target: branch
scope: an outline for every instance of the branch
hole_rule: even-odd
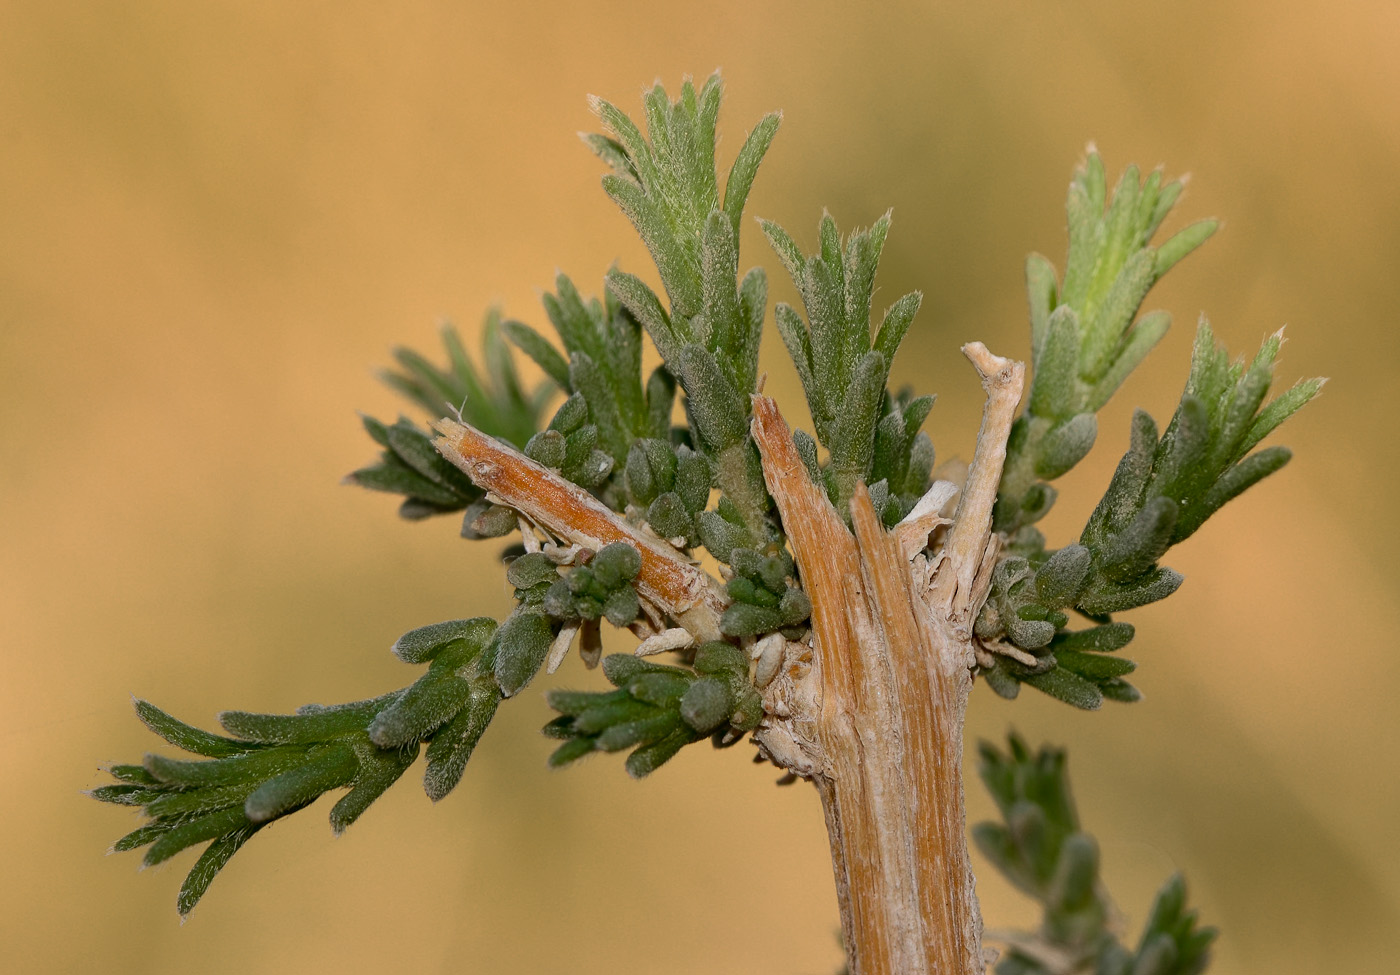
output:
[[[977,369],[987,396],[975,451],[946,545],[942,551],[942,566],[952,570],[937,573],[930,596],[948,613],[948,618],[968,622],[976,607],[972,605],[976,582],[990,538],[992,513],[996,500],[1007,449],[1007,441],[1023,388],[1025,367],[1023,363],[994,355],[979,341],[963,346],[962,351]]]
[[[701,642],[722,639],[718,620],[728,601],[715,581],[674,549],[633,526],[586,491],[505,444],[464,423],[442,418],[433,425],[442,435],[434,441],[441,454],[466,473],[476,485],[564,541],[597,550],[610,543],[625,540],[641,554],[642,567],[635,581],[639,594],[681,624]]]

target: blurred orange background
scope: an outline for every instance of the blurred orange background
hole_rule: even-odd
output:
[[[206,725],[220,708],[273,710],[371,695],[413,679],[386,649],[403,630],[436,620],[508,610],[493,546],[457,540],[455,519],[405,525],[388,498],[336,484],[375,454],[354,411],[392,417],[400,404],[371,377],[398,342],[431,350],[442,317],[474,330],[488,304],[541,325],[537,294],[561,267],[592,291],[609,265],[652,271],[630,228],[596,186],[602,168],[573,135],[593,126],[583,95],[594,91],[635,112],[643,85],[723,68],[728,86],[721,153],[726,162],[763,110],[787,113],[748,210],[784,222],[810,248],[823,204],[848,228],[896,210],[876,303],[918,286],[928,296],[894,375],[941,396],[928,425],[943,458],[971,451],[981,396],[957,345],[978,337],[1000,353],[1026,354],[1022,256],[1035,248],[1063,265],[1063,190],[1089,139],[1115,172],[1132,160],[1196,177],[1171,226],[1217,214],[1227,227],[1148,299],[1176,313],[1176,328],[1101,418],[1100,448],[1066,480],[1046,534],[1062,545],[1082,523],[1123,447],[1133,406],[1167,417],[1185,376],[1193,320],[1204,309],[1236,353],[1289,323],[1280,383],[1322,373],[1334,381],[1280,436],[1298,456],[1169,558],[1189,581],[1173,599],[1135,614],[1143,703],[1083,715],[1029,692],[1013,704],[975,693],[968,742],[1016,727],[1030,738],[1067,744],[1084,821],[1102,840],[1107,878],[1134,933],[1159,882],[1180,867],[1206,919],[1223,927],[1215,973],[1394,972],[1400,946],[1400,756],[1394,559],[1400,285],[1400,6],[1389,2],[845,4],[441,3],[9,2],[0,7],[0,557],[0,967],[13,972],[833,972],[839,963],[836,908],[819,805],[808,787],[780,789],[744,752],[694,748],[641,784],[609,758],[549,774],[540,684],[502,711],[455,795],[433,808],[409,777],[343,838],[333,841],[320,807],[271,829],[238,856],[185,926],[173,902],[190,855],[141,877],[134,856],[101,856],[133,818],[84,798],[105,761],[134,759],[155,743],[129,713],[133,693]],[[1031,923],[1033,906],[985,870],[979,888],[990,927]],[[796,378],[771,331],[763,355],[771,387],[793,404]],[[792,296],[752,225],[742,258],[769,267],[777,299]],[[973,783],[970,818],[991,808]],[[557,682],[592,686],[575,664]]]

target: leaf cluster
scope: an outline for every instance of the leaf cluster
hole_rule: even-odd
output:
[[[641,567],[641,558],[636,548],[624,542],[616,542],[604,547],[588,562],[569,569],[561,579],[551,567],[546,571],[549,559],[544,555],[528,554],[512,564],[507,577],[514,583],[528,582],[549,572],[555,576],[540,600],[541,608],[549,615],[562,621],[606,619],[616,627],[625,627],[638,617],[640,610],[639,598],[632,584]]]
[[[1063,975],[1070,972],[1094,972],[1098,975],[1197,975],[1206,968],[1216,929],[1198,926],[1195,912],[1186,909],[1184,880],[1176,874],[1159,890],[1136,949],[1123,946],[1113,929],[1114,909],[1100,878],[1099,849],[1094,837],[1081,828],[1069,784],[1064,750],[1044,747],[1035,753],[1013,732],[1007,753],[984,741],[979,748],[979,773],[1001,812],[1002,822],[980,822],[972,830],[977,846],[1006,878],[1041,905],[1043,918],[1039,931],[1016,937],[996,967],[996,975]]]
[[[654,438],[634,441],[627,456],[625,476],[628,502],[644,514],[644,520],[660,537],[680,541],[681,548],[693,548],[701,543],[700,525],[707,515],[718,518],[718,512],[705,512],[713,482],[713,468],[704,455],[685,445]]]
[[[484,501],[484,493],[474,485],[466,475],[440,455],[433,445],[431,437],[410,420],[402,417],[392,426],[365,415],[362,422],[367,434],[384,449],[377,463],[359,469],[346,476],[348,482],[373,490],[404,495],[399,511],[401,517],[411,520],[468,509],[472,511],[463,528],[464,535],[475,531],[469,526],[486,510],[477,511],[472,508]]]
[[[1168,330],[1171,316],[1161,310],[1136,318],[1147,292],[1169,269],[1207,240],[1219,226],[1215,219],[1197,221],[1155,247],[1151,241],[1185,188],[1181,180],[1164,181],[1160,169],[1142,179],[1137,166],[1127,166],[1109,199],[1105,173],[1100,155],[1092,149],[1071,182],[1067,202],[1069,246],[1063,280],[1048,259],[1034,253],[1027,260],[1026,275],[1030,312],[1033,379],[1023,414],[1013,427],[995,519],[996,529],[1010,535],[1042,518],[1054,502],[1054,490],[1048,483],[1070,470],[1091,450],[1098,430],[1095,415]]]
[[[1011,555],[997,565],[988,601],[979,617],[976,632],[986,640],[1002,638],[1037,657],[1034,666],[1003,657],[986,672],[990,686],[1003,696],[1014,697],[1022,681],[1078,707],[1097,708],[1104,696],[1129,702],[1139,695],[1121,679],[1134,668],[1130,661],[1082,653],[1086,648],[1116,650],[1131,640],[1132,631],[1104,627],[1069,634],[1067,609],[1107,625],[1113,614],[1165,598],[1181,586],[1182,575],[1158,563],[1170,547],[1186,539],[1228,501],[1283,466],[1291,455],[1286,447],[1255,448],[1266,436],[1319,392],[1322,380],[1304,380],[1266,404],[1282,335],[1270,336],[1248,365],[1242,358],[1232,363],[1203,318],[1197,333],[1189,378],[1171,423],[1160,437],[1152,417],[1140,409],[1133,417],[1131,443],[1077,543],[1050,553],[1043,550],[1036,530],[1021,530]]]
[[[757,170],[779,126],[778,114],[767,115],[749,134],[730,168],[721,197],[715,157],[715,133],[723,85],[717,72],[697,90],[688,79],[673,102],[659,83],[644,96],[646,135],[617,106],[596,97],[591,104],[608,133],[587,135],[584,140],[613,171],[603,178],[603,188],[633,225],[654,259],[668,301],[666,306],[640,277],[615,269],[608,274],[608,288],[647,331],[665,363],[686,394],[685,404],[694,445],[713,462],[719,487],[729,499],[754,543],[766,542],[770,533],[769,505],[756,450],[748,433],[749,395],[754,389],[767,288],[765,273],[756,267],[738,280],[739,222]]]
[[[416,351],[402,346],[393,352],[398,367],[380,373],[383,381],[434,418],[459,413],[469,424],[520,447],[537,430],[542,410],[552,391],[543,383],[528,392],[521,381],[510,348],[505,344],[499,313],[492,309],[486,313],[482,331],[482,369],[478,371],[454,326],[444,325],[440,336],[449,360],[446,368],[437,367]]]
[[[766,555],[751,549],[735,548],[731,553],[730,564],[733,574],[726,585],[727,593],[732,601],[721,617],[721,630],[728,636],[741,638],[776,631],[791,639],[799,638],[812,610],[810,599],[796,584],[796,566],[787,552]]]
[[[565,623],[606,619],[621,627],[639,615],[639,599],[631,584],[641,567],[638,551],[624,542],[603,547],[583,565],[561,567],[543,553],[528,553],[512,561],[506,573],[520,603],[503,624],[484,617],[433,624],[404,633],[392,650],[404,662],[428,666],[424,674],[408,687],[374,698],[333,706],[308,705],[289,715],[226,711],[218,719],[230,738],[191,727],[142,700],[136,706],[140,720],[168,743],[207,760],[176,760],[152,754],[140,765],[115,765],[110,770],[116,781],[91,792],[100,801],[141,807],[150,821],[117,841],[117,852],[149,847],[144,862],[154,865],[199,842],[210,842],[180,889],[178,908],[188,914],[229,859],[261,826],[309,805],[327,791],[349,788],[330,813],[333,829],[340,834],[407,770],[426,744],[425,792],[436,802],[459,783],[466,764],[502,699],[516,694],[536,676]]]
[[[618,511],[624,506],[622,470],[632,445],[640,438],[669,438],[676,382],[664,366],[656,368],[643,383],[641,362],[642,336],[637,320],[605,289],[603,300],[583,298],[569,278],[561,272],[556,279],[556,291],[542,296],[546,314],[564,348],[563,354],[529,325],[511,320],[504,325],[509,338],[568,396],[546,429],[532,438],[525,449],[528,455],[596,493]]]
[[[816,444],[801,431],[795,438],[814,480],[824,486],[833,504],[846,515],[857,483],[866,483],[887,525],[897,523],[926,490],[933,461],[933,443],[919,430],[933,403],[933,396],[891,395],[886,387],[891,363],[920,306],[922,294],[911,291],[887,308],[877,329],[872,331],[872,298],[876,273],[890,224],[888,212],[867,229],[852,232],[843,239],[832,216],[824,213],[819,225],[819,252],[806,257],[788,232],[772,221],[761,221],[763,231],[799,291],[806,313],[806,320],[787,303],[776,304],[775,321],[803,385],[818,439],[829,455],[825,466],[817,463]]]
[[[551,766],[561,767],[595,751],[612,752],[633,748],[625,763],[628,773],[637,779],[651,773],[687,745],[710,737],[717,747],[732,744],[758,724],[763,712],[760,698],[749,679],[749,661],[743,650],[731,644],[713,641],[698,648],[690,668],[659,665],[628,654],[613,654],[602,661],[604,674],[616,690],[609,692],[550,691],[548,704],[561,715],[545,727],[545,735],[563,741],[550,758]]]
[[[713,541],[717,549],[775,546],[780,541],[748,422],[767,292],[766,277],[760,268],[738,277],[738,223],[759,165],[778,128],[777,114],[761,119],[733,161],[721,195],[715,157],[715,128],[723,87],[716,73],[699,90],[688,80],[673,102],[659,84],[645,94],[646,135],[618,108],[598,98],[592,103],[608,134],[589,134],[584,140],[613,170],[603,180],[604,189],[634,225],[656,262],[667,300],[665,304],[640,277],[615,269],[608,274],[603,299],[585,299],[563,273],[542,303],[563,350],[526,323],[488,318],[487,355],[489,371],[501,374],[500,390],[482,386],[453,333],[445,334],[451,365],[442,371],[408,349],[395,352],[403,371],[385,378],[434,416],[460,408],[466,422],[519,446],[533,459],[557,471],[621,512],[633,507],[663,537],[683,540],[685,549]],[[404,455],[387,445],[380,463],[350,475],[353,482],[406,495],[406,517],[467,508],[464,536],[493,537],[513,531],[513,520],[450,475],[424,466],[421,436]],[[502,335],[534,362],[550,380],[521,413],[519,383]],[[552,385],[567,396],[545,429],[539,431],[538,412]],[[643,382],[641,361],[643,327],[664,361]],[[677,384],[684,391],[685,426],[672,427],[671,418]],[[717,508],[706,513],[712,488],[721,490]],[[380,423],[369,431],[381,441]]]
[[[437,624],[409,632],[396,643],[393,651],[406,662],[428,665],[426,672],[409,687],[374,698],[335,706],[308,705],[289,715],[228,711],[218,716],[227,736],[210,733],[181,722],[148,702],[136,701],[137,716],[165,742],[201,758],[187,761],[149,753],[141,764],[113,765],[109,770],[116,783],[92,790],[99,801],[140,807],[150,821],[116,841],[114,852],[145,849],[144,864],[157,864],[194,845],[208,843],[181,887],[176,907],[183,916],[193,909],[220,870],[254,833],[275,820],[307,806],[329,791],[348,788],[329,813],[334,832],[343,832],[415,762],[423,745],[428,745],[424,789],[434,801],[448,794],[459,781],[467,761],[494,714],[502,695],[489,666],[498,631],[494,620],[479,618]]]

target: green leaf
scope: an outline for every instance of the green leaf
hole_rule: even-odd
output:
[[[636,699],[660,708],[675,709],[680,703],[692,683],[689,675],[681,673],[663,673],[649,672],[641,674],[626,682],[626,693]]]
[[[471,686],[467,680],[446,669],[435,670],[430,668],[429,672],[404,691],[398,700],[374,719],[368,729],[371,740],[380,748],[398,748],[423,739],[457,714],[468,700]]]
[[[1158,279],[1177,263],[1208,240],[1219,227],[1219,221],[1214,219],[1205,219],[1193,223],[1170,238],[1157,248],[1155,263],[1155,275]]]
[[[120,838],[113,846],[111,852],[128,852],[150,844],[178,825],[178,821],[166,819],[154,822],[138,828]]]
[[[1093,683],[1063,668],[1057,667],[1043,673],[1030,675],[1022,679],[1024,682],[1047,694],[1075,707],[1087,710],[1098,710],[1102,703],[1102,693]]]
[[[1135,662],[1118,657],[1114,657],[1068,649],[1056,648],[1054,652],[1057,663],[1063,668],[1097,683],[1133,672],[1136,668]]]
[[[589,133],[580,133],[581,139],[600,159],[613,168],[618,175],[639,181],[637,172],[628,156],[626,148],[618,141],[599,134]]]
[[[558,747],[549,757],[548,763],[551,768],[560,768],[577,760],[595,751],[595,739],[587,737],[570,739]]]
[[[608,545],[599,550],[590,566],[600,582],[606,589],[612,589],[624,581],[634,579],[641,570],[642,562],[639,550],[629,542],[619,541]]]
[[[1065,838],[1060,852],[1059,861],[1049,888],[1049,901],[1063,908],[1081,906],[1095,896],[1094,886],[1098,879],[1099,865],[1099,849],[1093,837],[1083,833],[1074,833]]]
[[[846,392],[835,434],[829,445],[832,465],[840,490],[838,507],[845,505],[854,492],[855,483],[868,473],[873,456],[875,428],[879,418],[879,407],[884,394],[889,365],[881,353],[871,350],[863,355],[855,367],[851,382]]]
[[[330,821],[334,833],[339,836],[366,811],[370,805],[392,786],[417,759],[420,748],[417,742],[404,748],[381,749],[367,743],[355,749],[359,766],[352,788],[331,808]]]
[[[120,805],[142,805],[165,794],[158,788],[151,788],[141,785],[128,783],[98,787],[88,792],[88,795],[98,801]]]
[[[1053,623],[1042,620],[1028,620],[1012,615],[1003,619],[1007,633],[1015,644],[1025,649],[1034,650],[1048,645],[1055,635],[1056,627]]]
[[[1098,560],[1098,566],[1107,579],[1120,583],[1130,582],[1152,568],[1172,544],[1179,511],[1179,505],[1169,497],[1158,497],[1152,499],[1143,507],[1134,520],[1102,547]]]
[[[252,780],[231,785],[164,791],[147,803],[144,811],[148,816],[184,820],[234,806],[241,806],[244,801],[259,785],[258,781]]]
[[[783,624],[782,614],[775,608],[767,608],[744,603],[735,603],[726,609],[721,617],[720,630],[727,635],[736,637],[751,636],[777,629]]]
[[[232,857],[263,824],[246,824],[216,838],[198,859],[183,883],[177,899],[177,910],[182,918],[188,915],[202,898],[215,877]]]
[[[613,268],[607,273],[607,288],[637,320],[646,330],[664,361],[673,362],[677,360],[683,341],[672,326],[670,316],[663,307],[657,295],[639,277]]]
[[[646,389],[646,414],[648,435],[654,437],[665,437],[669,431],[676,387],[675,379],[668,369],[663,365],[657,367],[648,378]]]
[[[1057,653],[1061,648],[1078,651],[1109,652],[1115,651],[1130,643],[1135,633],[1134,625],[1124,622],[1112,622],[1076,632],[1062,632],[1057,635],[1054,646]]]
[[[742,674],[747,676],[748,666],[748,658],[740,647],[720,641],[712,641],[702,645],[696,652],[693,662],[694,669],[699,673],[712,676],[719,675],[729,677]]]
[[[429,662],[451,643],[459,639],[479,651],[489,642],[496,628],[496,621],[488,617],[475,617],[470,619],[456,620],[433,624],[412,630],[400,637],[391,648],[395,655],[407,663],[416,664]]]
[[[545,582],[554,583],[559,577],[557,566],[548,556],[540,551],[523,555],[513,560],[507,567],[506,577],[509,584],[518,589],[527,589]],[[481,639],[476,642],[483,647],[495,629],[494,621],[488,619],[489,627],[482,627]]]
[[[1163,599],[1172,594],[1182,584],[1183,576],[1168,568],[1162,567],[1148,573],[1131,583],[1119,584],[1106,582],[1089,588],[1077,604],[1077,608],[1091,616],[1101,616],[1123,611]]]
[[[221,724],[232,734],[250,741],[268,744],[310,744],[363,731],[378,713],[396,701],[400,692],[396,691],[373,699],[342,705],[304,709],[295,714],[262,714],[240,711],[224,711],[218,716]]]
[[[1145,248],[1129,259],[1103,299],[1095,314],[1086,323],[1079,358],[1080,376],[1093,383],[1101,378],[1113,361],[1112,355],[1122,339],[1145,296],[1157,277],[1154,273],[1154,252]]]
[[[334,745],[311,751],[304,763],[265,782],[250,795],[244,804],[244,813],[252,823],[266,822],[309,803],[328,790],[347,784],[352,780],[358,768],[354,750],[347,745]]]
[[[1326,380],[1321,378],[1301,381],[1266,405],[1254,420],[1236,451],[1237,456],[1243,456],[1286,419],[1298,411],[1319,393]]]
[[[733,163],[727,178],[723,208],[733,227],[737,232],[744,207],[759,166],[774,138],[781,122],[781,113],[774,112],[764,116],[749,134]]]
[[[297,766],[302,760],[306,750],[293,746],[279,746],[229,756],[207,761],[186,761],[167,758],[159,755],[147,755],[144,764],[148,772],[164,784],[189,788],[233,785],[261,780]]]
[[[692,739],[684,732],[679,730],[658,741],[640,748],[630,754],[625,763],[626,770],[631,777],[639,779],[649,775],[679,752]]]
[[[1057,608],[1072,604],[1087,578],[1092,561],[1092,556],[1089,550],[1079,545],[1071,545],[1057,551],[1042,565],[1037,569],[1035,578],[1036,590],[1039,601],[1048,607]]]
[[[709,463],[702,455],[691,453],[682,448],[684,454],[679,460],[676,470],[674,485],[675,491],[688,512],[695,513],[703,509],[708,501],[713,478],[713,473]]]
[[[137,699],[134,703],[138,717],[151,731],[171,744],[187,752],[212,757],[237,755],[256,749],[257,745],[211,734],[182,722],[146,701]]]
[[[158,785],[157,781],[140,765],[119,764],[111,766],[107,770],[113,777],[125,783],[147,786]]]
[[[1276,446],[1261,450],[1247,457],[1226,471],[1215,483],[1200,504],[1178,528],[1176,542],[1188,537],[1212,513],[1262,479],[1279,470],[1291,460],[1292,452],[1286,447]]]
[[[1004,669],[995,666],[989,669],[979,672],[987,684],[998,696],[1013,701],[1019,694],[1020,682],[1013,677]]]
[[[574,352],[570,361],[570,376],[573,387],[582,392],[589,407],[590,416],[597,428],[600,445],[609,453],[615,456],[625,457],[633,437],[632,431],[623,419],[614,390],[616,386],[591,357],[581,352]]]
[[[615,175],[606,175],[602,181],[604,190],[634,226],[655,262],[675,315],[688,318],[699,312],[702,306],[698,263],[675,238],[665,216],[642,188],[632,181]],[[620,294],[619,298],[626,304],[627,298]]]
[[[692,683],[679,704],[680,716],[699,733],[710,733],[727,719],[734,708],[734,701],[724,681],[713,678],[705,678]]]
[[[1110,680],[1100,681],[1098,685],[1105,698],[1124,703],[1134,703],[1141,699],[1141,694],[1134,686],[1119,678],[1115,678]]]
[[[553,631],[547,618],[537,613],[517,611],[502,624],[496,636],[495,678],[503,694],[509,698],[520,691],[535,675],[543,663],[554,637]]]
[[[1134,517],[1139,509],[1143,493],[1152,474],[1154,453],[1157,446],[1157,427],[1151,416],[1142,410],[1136,410],[1132,420],[1130,447],[1118,464],[1109,486],[1087,523],[1080,542],[1093,549]]]
[[[636,746],[646,746],[665,738],[677,730],[678,722],[674,713],[650,709],[651,713],[638,720],[610,725],[599,734],[594,745],[600,751],[613,752]]]
[[[1045,436],[1035,470],[1038,476],[1048,479],[1058,478],[1074,467],[1093,447],[1097,433],[1097,420],[1093,413],[1080,413],[1051,429]]]
[[[452,489],[446,488],[423,476],[401,461],[395,455],[392,459],[386,458],[377,465],[356,470],[347,476],[347,480],[361,487],[371,490],[400,494],[425,501],[444,510],[460,510],[468,500]]]
[[[603,616],[616,627],[626,627],[639,617],[641,613],[640,601],[635,590],[630,586],[624,586],[613,593],[605,600],[603,608]]]
[[[1045,336],[1039,356],[1035,360],[1035,374],[1032,381],[1028,405],[1029,413],[1052,418],[1066,418],[1074,412],[1076,391],[1075,382],[1077,371],[1080,343],[1079,319],[1074,309],[1067,305],[1061,305],[1051,314],[1045,327]]]
[[[748,434],[748,406],[746,398],[732,384],[720,368],[714,355],[697,345],[691,344],[682,349],[677,366],[678,375],[688,397],[688,408],[696,430],[705,444],[717,452],[742,442]]]
[[[1055,268],[1048,259],[1038,254],[1032,254],[1027,257],[1025,269],[1026,285],[1031,325],[1031,339],[1032,361],[1039,361],[1048,332],[1049,321],[1051,314],[1059,304],[1057,292],[1058,284]]]
[[[427,765],[424,781],[425,790],[429,798],[436,803],[454,789],[460,780],[466,764],[495,713],[502,696],[499,690],[485,682],[474,682],[467,704],[449,723],[434,734],[427,751]]]
[[[190,846],[239,830],[245,830],[250,824],[241,807],[221,811],[177,826],[168,831],[149,848],[143,861],[146,866],[152,866],[165,861]]]

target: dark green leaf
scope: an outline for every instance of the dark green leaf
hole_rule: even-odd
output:
[[[1023,678],[1024,682],[1047,694],[1074,706],[1086,710],[1096,710],[1102,705],[1102,693],[1094,684],[1062,668],[1057,667],[1040,674],[1033,674]]]
[[[183,883],[177,899],[177,909],[182,918],[187,916],[202,898],[214,878],[248,839],[260,828],[262,824],[247,824],[216,838],[198,859]]]
[[[137,699],[134,703],[138,717],[153,732],[171,744],[187,752],[212,757],[236,755],[259,747],[252,744],[218,736],[186,724],[146,701]]]
[[[518,693],[535,675],[544,661],[554,636],[550,623],[545,617],[533,612],[517,612],[502,623],[496,637],[495,678],[503,694],[508,697]]]
[[[250,795],[244,804],[244,813],[250,821],[256,823],[265,822],[298,808],[312,801],[328,790],[348,784],[353,778],[358,768],[354,751],[349,745],[333,745],[311,751],[304,763],[265,782]]]

